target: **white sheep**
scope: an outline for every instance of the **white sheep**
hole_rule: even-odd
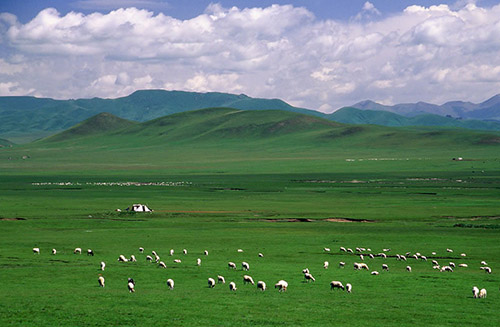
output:
[[[421,257],[420,255],[421,260],[426,261],[427,261],[427,257],[422,255]]]
[[[468,267],[468,265],[464,263],[462,263],[457,266],[459,267],[464,267],[464,268]]]
[[[460,254],[462,257],[466,257],[467,256],[466,253],[462,253]]]
[[[487,266],[488,265],[486,261],[481,261],[481,265]]]
[[[160,260],[160,258],[157,254],[155,257],[155,261],[157,264]]]
[[[197,258],[197,266],[201,266],[201,258]]]
[[[249,283],[253,285],[255,284],[251,276],[247,275],[244,275],[243,278],[243,283],[245,284]]]
[[[382,264],[382,270],[388,271],[389,269],[388,265],[386,264]]]
[[[149,255],[146,256],[146,261],[152,262],[153,258]]]
[[[439,270],[442,268],[438,265],[434,265],[433,268],[434,269]]]
[[[100,287],[105,287],[105,280],[103,276],[101,275],[99,275],[98,279],[98,283]]]
[[[171,290],[175,289],[174,288],[174,280],[172,279],[167,279],[167,287]]]
[[[329,252],[332,250],[329,248],[325,247],[324,250],[325,252]]]
[[[302,273],[305,274],[310,272],[308,268],[306,268],[302,270]]]
[[[212,278],[208,278],[208,287],[210,288],[214,288],[215,286],[215,280]]]
[[[304,277],[306,280],[306,282],[313,281],[311,282],[315,282],[315,279],[312,274],[308,273],[306,273],[305,272]]]
[[[437,260],[432,260],[432,264],[434,265],[438,265],[439,264]]]
[[[225,278],[223,276],[219,275],[217,276],[218,282],[218,283],[222,283],[225,284]]]
[[[32,249],[34,254],[40,254],[40,249],[37,247],[36,247]]]
[[[444,272],[446,271],[453,272],[453,269],[449,266],[443,266],[442,268],[441,266],[440,272]]]
[[[80,248],[75,248],[74,250],[74,254],[81,254],[82,253],[82,249]]]
[[[472,288],[473,298],[478,298],[479,296],[479,291],[481,290],[477,289],[479,288],[475,286]]]
[[[129,260],[132,262],[137,262],[137,260],[135,256],[136,255],[131,255]]]
[[[232,269],[236,269],[236,264],[233,262],[228,262],[228,268]]]
[[[235,291],[237,290],[236,285],[234,282],[230,282],[229,287],[229,288],[231,291]]]
[[[352,291],[352,285],[349,283],[348,282],[345,286],[345,291],[346,289],[347,293],[351,293]]]
[[[454,262],[449,262],[449,266],[451,266],[453,268],[457,267],[456,266]]]
[[[407,260],[406,256],[402,255],[400,257],[401,260],[406,261],[407,261]]]
[[[242,262],[242,270],[248,271],[249,269],[249,264],[246,262]]]
[[[431,252],[432,255],[436,255],[438,253],[434,252]]]
[[[364,257],[363,254],[360,254],[359,256],[361,261],[364,261]]]
[[[128,262],[128,260],[124,255],[120,255],[118,259],[119,262]]]
[[[143,247],[139,247],[139,252],[142,253],[144,252],[144,248]]]
[[[154,249],[151,254],[151,255],[156,257],[157,255],[156,251]]]
[[[158,267],[163,268],[167,268],[166,264],[162,261],[160,261]]]
[[[279,292],[286,292],[288,285],[288,284],[285,280],[281,280],[279,281],[275,284],[275,288],[278,288]]]
[[[261,290],[261,291],[265,291],[266,289],[266,283],[262,281],[258,281],[257,284],[257,288]]]
[[[237,249],[237,252],[240,253],[244,252],[243,249]]]
[[[347,252],[350,253],[354,253],[352,249],[351,248],[347,248]]]
[[[490,267],[480,267],[480,269],[485,271],[486,273],[491,274],[492,271]]]
[[[262,253],[258,253],[258,257],[261,257],[261,259],[264,255]]]
[[[409,272],[413,271],[412,270],[411,266],[406,266],[406,270]]]
[[[340,247],[340,251],[345,252],[346,252],[346,248],[342,246]]]
[[[389,248],[385,248],[384,247],[383,252],[388,252],[392,250]]]
[[[374,259],[374,255],[370,253],[369,256],[371,259]]]
[[[187,249],[183,249],[183,254],[186,255],[187,255],[188,252]]]
[[[343,284],[339,281],[331,281],[330,284],[331,290],[335,289],[336,288],[344,290],[345,288]]]
[[[448,248],[446,250],[447,252],[451,253],[454,251],[452,249]]]
[[[204,250],[204,255],[207,256],[208,256],[208,251],[206,250]]]
[[[372,270],[371,275],[379,275],[379,272],[377,271],[373,271]]]
[[[128,278],[128,289],[130,293],[135,292],[135,282],[132,278]]]
[[[176,263],[181,263],[181,260],[179,259],[174,259],[173,262]]]
[[[339,262],[339,268],[344,268],[345,266],[345,262]]]
[[[105,270],[105,266],[106,266],[105,262],[102,261],[100,264],[100,268],[103,272]]]
[[[377,255],[385,259],[387,258],[387,255],[384,253],[380,253]]]
[[[486,298],[487,296],[487,292],[485,288],[482,288],[479,292],[479,298]]]
[[[414,254],[412,257],[417,260],[418,260],[419,256],[418,258],[418,255]]]
[[[174,252],[174,249],[171,249],[169,253],[170,253],[170,256],[173,256]]]
[[[329,262],[327,261],[325,261],[323,267],[324,269],[328,269],[329,265]]]
[[[94,253],[92,249],[88,249],[87,251],[87,255],[90,256],[94,256]]]
[[[52,255],[56,255],[57,253],[57,251],[54,247],[52,250]]]

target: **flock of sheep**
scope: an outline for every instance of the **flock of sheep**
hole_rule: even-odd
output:
[[[427,257],[417,252],[413,254],[409,252],[404,254],[386,255],[392,250],[387,248],[377,254],[373,254],[370,248],[358,248],[354,250],[340,246],[339,251],[348,254],[357,255],[361,262],[354,262],[353,265],[354,270],[363,270],[370,271],[370,275],[379,275],[378,270],[371,270],[365,260],[365,258],[374,259],[378,257],[385,259],[389,257],[393,257],[400,261],[407,261],[411,258],[417,261],[428,261]],[[453,272],[456,267],[467,268],[468,264],[463,263],[456,265],[453,261],[441,266],[436,259],[431,259],[432,268],[442,272]],[[351,294],[353,286],[349,283],[344,284],[339,281],[334,280],[330,282],[330,290],[339,289]],[[152,263],[156,263],[160,268],[167,268],[166,264],[161,259],[157,252],[153,250],[150,255],[145,255],[145,260]],[[208,287],[213,288],[218,284],[226,284],[224,276],[218,274],[217,281],[211,277],[208,278]],[[485,288],[480,289],[475,286],[472,288],[473,298],[486,298],[487,292]],[[316,282],[315,278],[311,273],[307,267],[301,271],[306,282]],[[284,280],[279,280],[274,286],[280,292],[286,292],[288,287],[288,282]],[[120,262],[137,262],[136,256],[132,255],[128,258],[121,254],[117,260]],[[127,289],[131,293],[135,292],[135,282],[132,277],[127,279]],[[255,285],[253,278],[246,273],[243,277],[243,284],[248,284]],[[481,261],[480,269],[491,275],[492,271],[485,261]],[[264,281],[259,280],[256,285],[258,290],[262,291],[266,291],[267,287]],[[248,272],[250,269],[250,264],[244,261],[240,263],[242,271]],[[167,287],[173,291],[175,283],[173,279],[169,278],[166,282]],[[105,288],[105,280],[101,273],[98,276],[98,285]],[[229,284],[229,291],[237,291],[236,283],[232,280]],[[237,265],[233,262],[228,262],[227,269],[237,269]],[[389,271],[389,266],[386,262],[381,265],[382,271]],[[104,271],[106,267],[106,263],[101,260],[99,270]],[[73,254],[82,254],[82,249],[78,247],[73,250]],[[87,249],[87,256],[94,256],[93,249]],[[36,247],[32,249],[34,254],[40,254],[40,248]],[[324,261],[323,268],[328,269],[330,265],[328,261]],[[345,262],[340,261],[338,265],[340,269],[345,267]],[[406,271],[412,273],[412,266],[406,265]],[[201,258],[196,258],[196,265],[201,266]],[[327,253],[331,252],[331,248],[324,248],[323,251]],[[174,259],[173,263],[182,263],[181,259]],[[52,249],[52,255],[57,255],[57,249]],[[174,255],[174,251],[172,248],[169,252],[170,257]],[[139,252],[144,255],[144,248],[140,247]],[[182,254],[187,256],[187,250],[183,248]],[[261,252],[257,254],[260,259],[264,256]],[[208,257],[208,251],[204,250],[203,254]],[[460,257],[466,257],[466,253],[461,253]],[[447,250],[449,253],[453,252],[452,248]],[[436,252],[432,252],[432,256],[436,257]],[[244,252],[241,248],[236,252]]]

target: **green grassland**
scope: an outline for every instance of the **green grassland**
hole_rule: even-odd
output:
[[[98,116],[101,128],[93,130],[93,118],[60,135],[26,145],[0,148],[0,321],[0,325],[51,326],[170,325],[197,326],[282,325],[299,326],[352,325],[357,326],[441,326],[446,325],[499,326],[500,272],[500,175],[498,134],[454,129],[401,128],[344,125],[298,114],[274,111],[251,112],[222,108],[172,115],[135,125],[107,116]],[[374,255],[389,247],[388,258],[364,258],[371,270],[379,270],[378,276],[351,268],[360,257],[339,251],[339,246],[371,248]],[[431,258],[444,265],[452,261],[469,265],[446,274],[432,269]],[[134,203],[146,203],[155,211],[150,214],[115,212]],[[262,293],[253,285],[243,285],[243,274],[265,281],[269,289]],[[408,252],[425,254],[429,260],[396,261],[395,255]],[[333,279],[354,285],[352,294],[328,288]],[[168,267],[164,270],[144,260],[155,249]],[[227,283],[209,290],[206,278],[224,274]],[[487,299],[472,299],[473,285],[489,290]],[[287,293],[279,293],[272,285],[282,278],[290,283]],[[72,254],[74,247],[93,248],[95,257]],[[306,284],[301,271],[308,266],[317,282]],[[136,255],[138,262],[118,263],[118,255]],[[136,280],[136,292],[130,295],[125,284],[129,276]],[[484,259],[494,272],[487,274],[478,268]],[[99,272],[106,278],[106,288],[98,288],[97,279]],[[167,277],[175,280],[176,288],[170,292],[166,286]],[[241,271],[242,260],[250,263],[250,272]],[[237,262],[238,270],[228,270],[227,261]],[[235,281],[238,291],[229,292],[228,282]],[[100,260],[108,264],[104,273],[98,269]],[[41,255],[32,254],[32,247],[40,247]],[[382,272],[381,263],[389,264],[389,272]],[[330,269],[323,269],[323,261],[330,261]],[[59,251],[55,257],[49,253],[53,247]],[[143,255],[138,252],[140,245],[147,249]],[[412,273],[405,272],[406,264],[412,266]],[[202,258],[202,266],[196,266],[196,258]],[[345,268],[338,268],[339,261],[347,263]]]

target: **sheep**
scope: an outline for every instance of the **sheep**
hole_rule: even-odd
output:
[[[379,275],[379,272],[377,271],[373,271],[372,270],[371,275]]]
[[[281,280],[279,281],[275,284],[275,288],[278,288],[279,292],[286,292],[287,290],[288,284],[285,280]]]
[[[32,249],[33,253],[36,254],[40,254],[40,249],[37,247],[36,247]]]
[[[151,254],[151,255],[156,257],[157,255],[156,251],[153,250]]]
[[[57,251],[54,247],[52,250],[52,255],[56,255]]]
[[[155,257],[155,261],[157,264],[160,260],[160,258],[157,254]]]
[[[451,266],[453,268],[457,267],[456,266],[454,262],[449,262],[449,266]]]
[[[389,248],[385,248],[384,247],[383,252],[388,252],[392,250]]]
[[[255,284],[251,276],[247,275],[244,275],[243,278],[243,283],[245,284],[249,283],[253,285]]]
[[[228,262],[228,268],[232,269],[236,269],[236,264],[233,262]]]
[[[105,287],[105,280],[103,276],[99,274],[98,281],[99,286],[101,287]]]
[[[481,261],[481,265],[487,266],[488,265],[486,261]]]
[[[248,271],[249,269],[249,264],[246,262],[242,262],[242,270]]]
[[[438,261],[436,260],[432,260],[432,264],[434,265],[438,265]]]
[[[384,253],[380,253],[377,255],[385,259],[387,258],[387,255]]]
[[[167,268],[166,264],[162,261],[160,261],[158,267],[163,268]]]
[[[305,274],[310,272],[308,268],[306,268],[302,270],[302,273]]]
[[[397,260],[401,260],[401,255],[400,254],[396,254],[396,258]]]
[[[427,261],[427,257],[422,255],[421,257],[420,255],[421,260],[426,261]]]
[[[389,269],[388,265],[386,264],[382,264],[382,270],[388,271]]]
[[[442,268],[438,265],[434,265],[433,268],[434,269],[439,270]]]
[[[413,271],[412,270],[411,266],[406,266],[406,270],[409,272]]]
[[[186,255],[187,255],[188,252],[187,249],[183,249],[183,254]]]
[[[234,282],[231,282],[229,285],[229,289],[232,291],[236,291],[237,290],[236,285]]]
[[[146,256],[146,261],[148,261],[152,262],[153,258],[152,260],[152,257],[149,255]]]
[[[325,261],[323,267],[324,269],[328,269],[329,265],[329,262],[327,261]]]
[[[352,289],[352,285],[349,283],[348,282],[345,286],[345,291],[346,289],[347,293],[351,293]]]
[[[449,248],[447,248],[446,251],[450,253],[453,253],[453,250]]]
[[[128,260],[124,255],[120,255],[118,259],[119,262],[128,262]]]
[[[204,255],[207,256],[208,256],[208,251],[206,250],[204,250]]]
[[[346,248],[342,246],[340,248],[341,253],[342,252],[346,252]]]
[[[369,268],[367,264],[363,263],[356,263],[355,261],[354,265],[354,269],[357,270],[364,269],[369,270]]]
[[[478,298],[479,296],[479,291],[481,290],[477,289],[479,288],[475,286],[472,288],[473,298]]]
[[[87,256],[94,256],[94,253],[92,249],[88,249],[87,252]]]
[[[345,290],[345,288],[343,284],[339,281],[331,281],[330,284],[331,290],[334,290],[335,288]]]
[[[174,288],[174,280],[170,279],[167,279],[167,287],[171,290],[175,289]]]
[[[265,291],[266,289],[266,283],[262,281],[258,281],[257,286],[257,288],[261,290],[261,291]]]
[[[479,292],[479,298],[486,298],[487,296],[487,292],[485,288],[482,288]]]
[[[181,260],[179,259],[174,259],[173,262],[176,263],[181,263]]]
[[[414,254],[412,257],[417,260],[418,260],[419,256],[418,258],[418,255]]]
[[[197,266],[201,266],[201,258],[197,258]]]
[[[261,257],[261,259],[264,255],[262,253],[258,253],[258,257]]]
[[[80,248],[75,248],[74,250],[74,254],[81,254],[82,253],[82,249]]]
[[[131,255],[129,260],[132,262],[137,262],[137,260],[135,256],[136,255]]]
[[[491,268],[489,267],[480,267],[480,269],[485,271],[486,273],[491,274]]]
[[[464,263],[460,264],[459,263],[458,267],[464,267],[464,268],[468,267],[468,265]]]
[[[171,249],[169,253],[170,253],[170,256],[173,256],[174,252],[174,249]]]
[[[144,253],[144,248],[143,247],[139,247],[139,251],[140,253]]]
[[[128,278],[128,289],[130,293],[135,292],[135,282],[132,278]]]
[[[453,269],[449,266],[443,266],[442,268],[441,266],[440,272],[442,272],[446,271],[453,272]]]
[[[311,275],[313,274],[307,273],[303,275],[305,276],[304,277],[306,281],[306,282],[313,281],[311,282],[315,282],[315,278]]]
[[[407,261],[407,260],[406,256],[402,255],[400,256],[401,260],[406,261]]]
[[[214,288],[215,286],[215,280],[212,278],[208,278],[208,287],[210,288]]]
[[[325,247],[324,250],[325,252],[329,252],[332,250],[329,248]]]
[[[237,249],[237,252],[240,253],[244,252],[243,249]]]
[[[467,256],[466,253],[461,253],[460,256],[465,257]]]
[[[347,252],[349,253],[353,253],[353,250],[351,248],[347,248]]]
[[[434,252],[431,252],[432,255],[436,255],[438,253]]]
[[[225,278],[223,276],[219,275],[217,276],[218,282],[219,283],[225,284]]]
[[[374,255],[370,253],[369,256],[371,259],[374,259]]]
[[[103,272],[105,270],[105,266],[106,266],[105,262],[101,261],[100,266],[100,268]]]
[[[363,254],[360,254],[359,256],[361,261],[364,261],[364,257]]]
[[[339,262],[339,268],[344,268],[345,266],[345,262]]]

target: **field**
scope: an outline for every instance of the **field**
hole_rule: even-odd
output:
[[[44,143],[0,149],[0,262],[2,281],[0,285],[0,322],[1,326],[170,325],[198,326],[273,325],[310,326],[332,325],[367,326],[441,326],[446,325],[499,326],[500,222],[500,174],[498,145],[452,146],[444,140],[408,139],[406,148],[383,142],[364,146],[363,135],[312,147],[294,134],[267,142],[260,138],[241,143],[234,139],[216,140],[212,138],[190,143],[160,141],[146,136],[127,139],[129,147],[119,146],[118,135],[98,142],[90,138],[82,142]],[[360,262],[359,256],[339,251],[340,246],[370,248],[374,255],[389,247],[387,259],[364,257],[370,269],[380,271],[378,276],[353,269],[353,262]],[[118,212],[134,203],[145,203],[155,210],[152,214]],[[242,284],[244,273],[267,283],[268,290],[261,292],[255,286]],[[432,269],[431,259],[438,260],[441,266],[453,261],[457,266],[452,274]],[[417,260],[397,261],[395,255],[407,252],[424,254],[429,261]],[[353,284],[353,293],[329,289],[332,280]],[[144,260],[155,249],[168,268],[164,269]],[[207,277],[225,276],[227,284],[208,289]],[[487,299],[473,299],[471,290],[474,285],[488,290]],[[288,292],[280,293],[273,286],[280,278],[289,282]],[[317,280],[306,284],[301,270],[307,267]],[[119,254],[137,256],[138,262],[117,262]],[[136,280],[136,293],[128,293],[127,277]],[[482,259],[488,262],[492,275],[480,270]],[[106,279],[106,288],[98,287],[97,279],[100,272]],[[167,277],[175,280],[175,289],[171,291],[166,286]],[[242,260],[251,264],[248,273],[241,270]],[[237,264],[237,271],[226,268],[229,260]],[[230,292],[229,281],[236,281],[237,291]],[[84,249],[82,256],[73,254],[75,246]],[[99,261],[106,261],[106,271],[99,271]],[[84,255],[87,248],[94,249],[95,257]],[[41,255],[32,254],[32,247],[41,248]],[[382,263],[389,264],[389,271],[382,271]],[[323,269],[323,261],[329,261],[330,269]],[[50,255],[51,248],[57,248],[57,256]],[[345,269],[338,266],[341,260],[346,263]],[[176,250],[174,256],[167,255],[170,249]],[[202,258],[201,266],[196,265],[196,258]],[[461,155],[465,160],[451,160]],[[466,262],[467,268],[457,267]]]

